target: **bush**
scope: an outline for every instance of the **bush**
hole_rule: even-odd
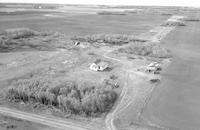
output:
[[[110,79],[115,80],[119,78],[117,76],[113,74],[113,75],[110,76]]]
[[[123,53],[136,54],[134,55],[148,56],[158,58],[167,58],[171,57],[168,50],[164,48],[162,48],[159,44],[155,43],[141,43],[135,42],[131,44],[131,45],[124,48],[120,48],[118,51]]]
[[[25,38],[33,36],[35,36],[39,35],[39,33],[35,31],[28,28],[15,28],[13,29],[6,29],[3,33],[3,35],[11,39],[16,39]]]
[[[51,82],[48,82],[48,80],[40,78],[33,78],[35,77],[28,79],[23,79],[19,80],[14,83],[8,88],[5,91],[5,98],[16,102],[27,102],[40,103],[44,105],[50,105],[58,108],[64,111],[65,112],[69,112],[73,114],[83,114],[87,116],[96,116],[102,113],[109,111],[113,105],[117,98],[117,94],[112,90],[105,87],[107,86],[97,85],[96,85],[92,83],[84,83],[78,86],[78,85],[71,81],[67,81],[58,85],[53,86]]]
[[[117,94],[113,91],[106,91],[99,89],[97,90],[93,93],[93,92],[83,97],[82,101],[82,105],[84,113],[86,113],[86,115],[90,115],[98,112],[101,113],[102,113],[109,110],[111,108],[117,97]]]
[[[135,41],[144,42],[148,41],[147,40],[138,38],[134,36],[129,35],[115,34],[95,34],[93,35],[79,36],[75,36],[71,38],[71,40],[80,41],[78,42],[83,42],[96,43],[94,42],[101,43],[106,43],[115,45],[119,45],[124,44]]]
[[[140,11],[136,10],[132,9],[134,10],[124,10],[123,12],[127,14],[128,13],[133,14],[140,13],[138,12]]]
[[[51,50],[57,47],[64,47],[67,45],[57,41],[61,40],[59,39],[61,38],[56,35],[61,35],[55,33],[39,32],[26,28],[17,28],[13,29],[8,29],[0,33],[0,52],[9,52],[9,51],[25,49],[32,50]],[[54,43],[56,42],[57,44]]]
[[[166,16],[172,16],[174,14],[170,13],[161,13],[161,15]]]
[[[97,13],[99,15],[126,15],[126,13],[118,11],[102,11]]]
[[[195,22],[199,22],[200,20],[200,19],[192,17],[188,17],[190,18],[185,18],[184,21]]]
[[[168,21],[162,24],[161,26],[169,27],[176,26],[185,26],[187,25],[183,22],[179,20],[176,20],[172,21]]]
[[[1,51],[5,52],[18,48],[25,46],[36,47],[36,45],[31,44],[27,41],[24,40],[24,38],[28,38],[39,35],[39,33],[30,29],[26,28],[16,28],[14,29],[8,29],[2,32],[1,31],[0,38],[0,53]]]

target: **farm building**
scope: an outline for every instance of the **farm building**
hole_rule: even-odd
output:
[[[78,46],[82,48],[88,48],[90,46],[88,42],[84,42],[74,41],[72,42],[74,46]]]
[[[156,62],[152,62],[154,63],[150,63],[146,68],[147,73],[148,72],[152,72],[159,71],[162,69],[159,63]]]
[[[78,41],[73,41],[74,46],[76,46],[80,44],[80,42]]]
[[[96,61],[90,65],[90,69],[94,71],[103,71],[109,67],[109,64],[107,62],[99,60]]]

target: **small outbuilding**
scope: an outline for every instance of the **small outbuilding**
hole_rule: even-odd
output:
[[[148,72],[152,72],[156,71],[156,68],[154,67],[146,67],[146,71]]]
[[[154,63],[150,63],[146,68],[146,71],[149,72],[155,72],[163,70],[162,69],[159,63],[156,62],[152,62]]]
[[[74,46],[76,46],[80,44],[80,42],[78,41],[73,41]]]

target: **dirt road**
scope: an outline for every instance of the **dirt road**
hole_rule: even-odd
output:
[[[29,121],[45,125],[53,127],[58,129],[65,130],[92,130],[92,128],[86,128],[85,126],[81,126],[74,123],[68,122],[62,119],[56,118],[51,118],[43,116],[30,113],[24,112],[18,110],[2,107],[0,107],[0,113],[7,116],[18,118],[20,119]]]

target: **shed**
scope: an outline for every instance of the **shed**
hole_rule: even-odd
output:
[[[146,67],[146,71],[150,72],[161,71],[162,69],[159,63],[157,62],[153,62],[151,63]]]

